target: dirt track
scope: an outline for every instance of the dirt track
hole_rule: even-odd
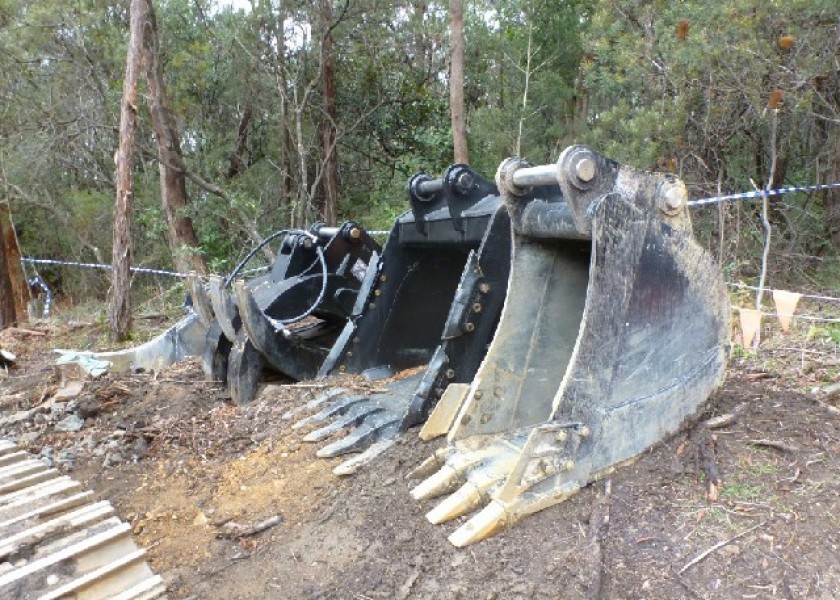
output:
[[[315,394],[315,389],[272,385],[255,404],[240,409],[225,403],[223,392],[203,381],[196,363],[181,364],[158,374],[111,375],[87,384],[78,399],[87,402],[89,416],[79,433],[56,433],[49,418],[7,430],[9,434],[29,433],[31,451],[72,449],[71,475],[113,502],[131,523],[140,542],[149,547],[152,565],[168,582],[173,598],[640,598],[840,598],[840,475],[836,466],[840,448],[840,415],[799,391],[837,368],[832,358],[818,372],[782,365],[768,367],[752,360],[734,362],[727,382],[711,401],[705,417],[734,413],[735,422],[710,433],[700,425],[669,441],[563,504],[533,516],[501,535],[465,549],[454,549],[445,538],[459,523],[433,526],[422,517],[434,504],[413,502],[405,475],[439,445],[422,443],[411,433],[369,470],[344,480],[331,474],[332,462],[314,458],[315,447],[299,441],[305,432],[292,430],[282,414]],[[18,368],[0,386],[3,414],[42,402],[57,386],[45,339],[22,336],[5,342],[21,355]],[[715,500],[708,499],[703,460],[711,447],[722,479]],[[239,538],[236,530],[280,514],[282,522],[259,534]]]

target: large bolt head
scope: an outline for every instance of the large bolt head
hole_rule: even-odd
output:
[[[662,209],[666,214],[674,215],[680,211],[686,204],[688,199],[688,192],[683,182],[679,180],[665,182],[660,190],[660,197],[662,205]]]
[[[575,175],[580,181],[588,183],[594,179],[596,174],[596,165],[594,160],[588,156],[583,156],[575,161],[574,166],[573,165]]]
[[[468,172],[462,172],[457,178],[456,182],[456,186],[461,193],[465,193],[472,189],[474,183],[474,179],[472,175]]]
[[[513,180],[514,173],[519,169],[526,168],[530,166],[527,162],[517,157],[512,157],[504,160],[499,166],[496,173],[495,180],[498,188],[503,195],[506,194],[511,197],[525,197],[530,191],[531,187],[522,188],[516,185]]]
[[[599,176],[599,161],[597,155],[591,150],[585,146],[575,145],[567,148],[562,152],[556,164],[558,181],[562,185],[564,181],[581,192],[587,192],[597,185]]]

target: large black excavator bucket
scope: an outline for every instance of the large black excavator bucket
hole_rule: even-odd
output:
[[[205,372],[215,380],[227,380],[233,400],[239,404],[253,399],[265,366],[294,379],[308,379],[314,376],[350,315],[369,264],[382,250],[365,230],[354,223],[348,222],[336,228],[317,224],[308,231],[290,232],[283,237],[277,257],[268,274],[248,280],[233,281],[233,294],[228,287],[232,277],[224,283],[220,277],[210,277],[193,296],[205,299],[203,312],[210,313],[204,364]]]
[[[460,402],[440,403],[421,435],[432,437],[449,425],[446,445],[416,470],[416,475],[426,477],[411,493],[420,500],[449,495],[426,515],[436,524],[479,510],[448,538],[458,547],[484,539],[526,515],[556,504],[683,427],[722,380],[728,348],[729,310],[727,294],[718,268],[692,237],[685,185],[673,176],[642,172],[616,163],[581,145],[564,150],[555,166],[531,167],[519,159],[508,159],[499,168],[497,180],[514,228],[512,269],[502,317],[486,357]]]
[[[338,434],[346,435],[319,450],[319,456],[330,457],[353,452],[365,451],[334,469],[339,474],[351,473],[391,445],[398,432],[423,422],[449,385],[468,384],[480,364],[497,325],[504,299],[510,265],[511,228],[509,218],[494,185],[461,164],[452,166],[441,179],[432,179],[422,174],[412,178],[408,188],[413,209],[396,220],[378,262],[372,261],[356,300],[352,315],[318,372],[319,378],[334,373],[358,373],[373,379],[385,379],[386,392],[369,395],[349,395],[340,390],[329,390],[306,407],[311,414],[294,425],[298,427],[321,425],[303,439],[320,442]]]

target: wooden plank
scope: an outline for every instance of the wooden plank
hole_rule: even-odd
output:
[[[132,588],[112,597],[111,600],[152,600],[164,597],[165,589],[162,578],[155,574],[154,576],[142,581]]]
[[[23,460],[32,458],[32,455],[27,452],[23,451],[16,451],[18,452],[13,452],[0,456],[0,466],[4,466],[12,464]]]
[[[127,566],[144,559],[146,554],[146,550],[141,548],[121,557],[87,573],[76,579],[39,597],[39,600],[54,600],[68,596],[93,585],[99,580],[107,577],[122,569]]]
[[[9,458],[5,467],[0,467],[0,561],[5,569],[0,575],[0,598],[15,597],[39,598],[46,600],[71,597],[88,600],[151,600],[165,597],[166,591],[162,578],[154,574],[145,560],[146,552],[135,544],[131,536],[131,526],[118,518],[112,505],[106,501],[95,502],[92,492],[79,492],[81,485],[23,452],[0,440],[0,448]]]
[[[43,542],[49,537],[58,533],[62,534],[91,525],[113,515],[115,509],[107,502],[103,501],[95,504],[84,506],[72,512],[14,534],[7,538],[0,540],[0,557],[5,557],[14,552],[23,545],[31,545],[36,542]]]
[[[36,472],[48,470],[47,464],[39,460],[26,460],[0,468],[0,484],[3,484],[23,476],[35,473]]]
[[[52,469],[47,470],[40,470],[33,473],[21,473],[21,477],[17,479],[0,485],[0,496],[40,483],[60,477],[59,471]]]
[[[130,533],[130,524],[117,522],[115,526],[42,558],[28,563],[0,576],[0,588],[9,585],[47,568],[95,549]]]
[[[22,499],[28,500],[30,496],[36,498],[43,497],[43,495],[50,495],[74,488],[76,492],[81,489],[81,485],[71,479],[67,476],[62,476],[55,479],[40,483],[25,489],[9,493],[10,494],[0,495],[0,509],[13,505]]]
[[[0,531],[4,530],[28,519],[39,519],[71,510],[83,504],[92,500],[93,496],[92,492],[87,491],[79,493],[52,503],[43,505],[0,522]]]

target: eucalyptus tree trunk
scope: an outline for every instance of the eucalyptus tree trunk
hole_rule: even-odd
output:
[[[143,43],[144,61],[148,89],[147,98],[158,149],[162,205],[167,219],[170,246],[176,268],[182,272],[194,271],[200,273],[206,273],[206,265],[198,250],[198,243],[192,221],[187,213],[188,199],[186,188],[187,171],[181,150],[179,136],[174,116],[167,101],[162,65],[160,61],[157,25],[151,0],[143,0],[148,14]]]
[[[323,190],[324,194],[323,213],[323,220],[329,225],[335,225],[337,218],[338,161],[337,152],[337,113],[335,103],[336,92],[335,75],[335,67],[332,46],[332,11],[331,0],[320,0],[322,26],[321,47],[323,107],[324,113],[321,136],[323,157]]]
[[[450,88],[450,102],[451,120],[454,149],[454,158],[456,163],[469,164],[469,154],[467,142],[466,115],[464,97],[464,41],[462,0],[450,0],[451,34],[451,59],[449,84]]]
[[[25,279],[20,260],[21,256],[8,202],[0,202],[0,330],[26,320],[26,304],[28,297]]]
[[[0,330],[17,324],[17,309],[13,292],[12,285],[7,266],[7,259],[4,244],[0,244]]]
[[[109,304],[109,322],[111,340],[120,341],[127,339],[131,326],[130,285],[130,269],[132,258],[131,228],[133,204],[133,188],[132,173],[134,154],[134,141],[136,126],[137,82],[141,64],[143,31],[147,16],[145,0],[130,0],[130,31],[120,115],[119,144],[116,160],[116,196],[113,231],[111,285]]]
[[[826,191],[824,204],[826,213],[826,233],[834,249],[840,249],[840,189],[834,188]],[[826,175],[826,183],[840,182],[840,131],[835,131],[833,137],[833,149],[828,160],[829,164]]]

